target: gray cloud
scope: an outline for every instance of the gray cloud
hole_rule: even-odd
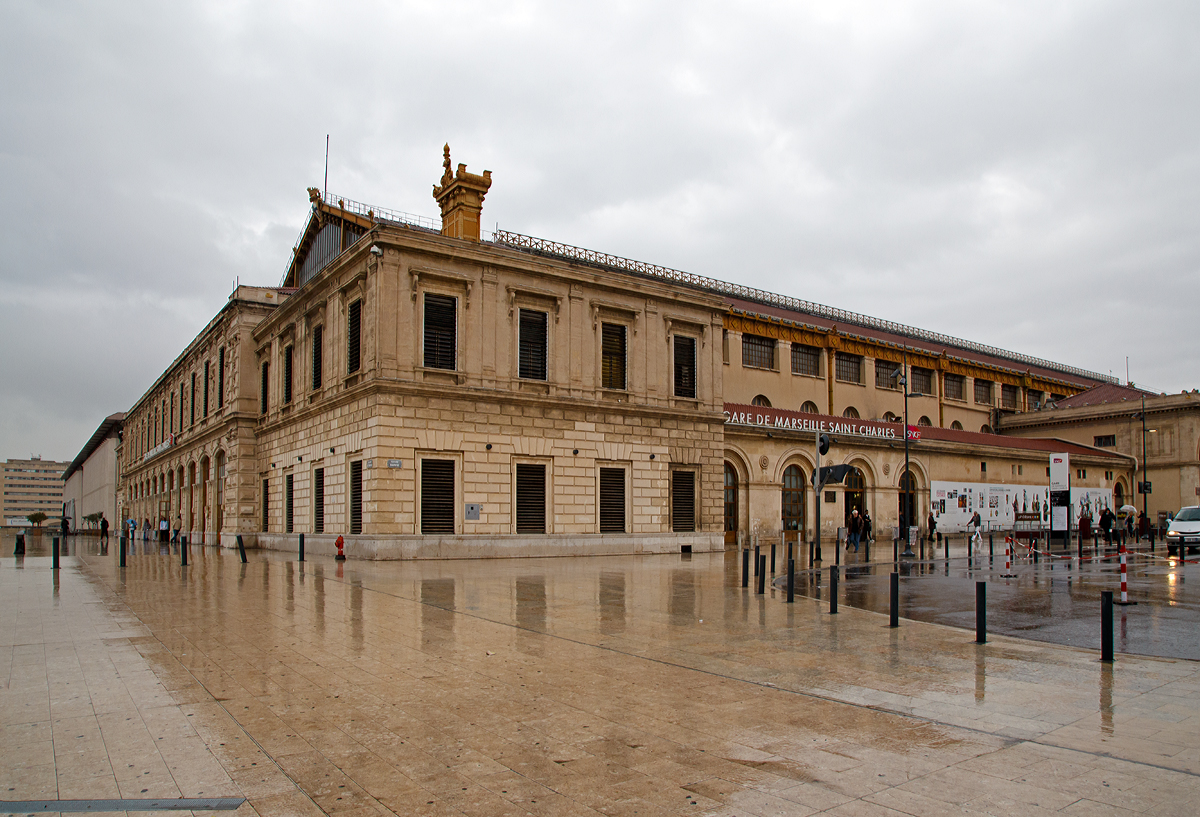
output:
[[[1126,355],[1134,381],[1170,392],[1200,385],[1200,345],[1190,339],[1200,281],[1197,109],[1199,9],[1187,3],[940,3],[564,4],[560,3],[196,4],[16,3],[0,5],[0,170],[7,184],[0,200],[0,315],[6,338],[0,349],[0,456],[73,457],[105,414],[129,407],[222,305],[234,281],[277,284],[308,210],[304,187],[322,181],[325,133],[332,135],[329,190],[369,203],[431,216],[443,141],[474,170],[491,169],[496,177],[483,214],[488,223],[840,306],[1123,377]]]

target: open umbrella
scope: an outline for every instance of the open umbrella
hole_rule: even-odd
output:
[[[1138,509],[1135,506],[1128,504],[1122,506],[1119,510],[1119,514],[1124,515],[1135,515],[1138,513]]]

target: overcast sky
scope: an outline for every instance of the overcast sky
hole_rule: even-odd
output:
[[[309,210],[305,187],[322,185],[326,133],[331,137],[328,190],[360,202],[433,217],[444,142],[472,172],[493,171],[484,223],[766,289],[1126,378],[1158,392],[1200,388],[1200,5],[1195,2],[965,2],[403,3],[0,2],[0,457],[73,459],[105,416],[130,407],[223,305],[235,282],[277,285]]]

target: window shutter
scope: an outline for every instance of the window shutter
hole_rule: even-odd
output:
[[[424,367],[451,370],[456,370],[456,298],[426,292],[424,299]]]
[[[287,346],[284,352],[284,373],[283,404],[289,404],[292,402],[293,358],[294,350],[292,346]]]
[[[314,533],[324,533],[324,468],[319,468],[314,470]]]
[[[260,412],[265,415],[268,411],[269,405],[268,391],[269,387],[269,362],[263,361],[261,368]]]
[[[545,493],[545,464],[516,464],[516,532],[521,533],[546,533]]]
[[[674,369],[675,393],[676,397],[695,398],[697,394],[696,371],[696,343],[695,338],[676,335],[673,342],[674,348]]]
[[[261,528],[263,532],[268,532],[269,514],[268,493],[269,483],[269,479],[262,479],[262,511]]]
[[[622,325],[603,323],[602,328],[602,387],[606,389],[626,390],[626,327]]]
[[[322,358],[323,326],[318,326],[313,329],[312,341],[311,387],[313,391],[320,389],[322,385]]]
[[[530,379],[547,380],[547,313],[539,311],[519,309],[519,377]]]
[[[294,474],[287,474],[285,477],[285,533],[293,533],[294,508],[293,503],[293,498]]]
[[[359,299],[350,304],[348,318],[348,375],[359,371],[361,363],[361,311],[362,301]]]
[[[625,516],[625,470],[621,468],[600,468],[599,510],[599,525],[601,533],[626,533]]]
[[[671,488],[672,510],[672,532],[688,532],[695,531],[695,473],[690,471],[674,471]]]
[[[453,460],[441,460],[425,459],[421,465],[421,533],[426,534],[453,534],[455,530],[454,523],[454,493],[455,485],[454,468],[455,464]]]
[[[202,415],[205,419],[209,413],[209,387],[211,376],[211,362],[206,360],[204,367],[203,400],[203,408]]]
[[[218,359],[218,382],[217,407],[222,409],[224,402],[225,378],[225,347],[219,348]]]
[[[362,468],[363,464],[361,460],[351,462],[350,481],[350,534],[361,534],[363,518],[362,485]]]

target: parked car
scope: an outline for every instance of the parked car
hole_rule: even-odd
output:
[[[1168,554],[1175,553],[1182,555],[1200,548],[1200,506],[1189,506],[1181,509],[1170,523],[1166,535]]]

